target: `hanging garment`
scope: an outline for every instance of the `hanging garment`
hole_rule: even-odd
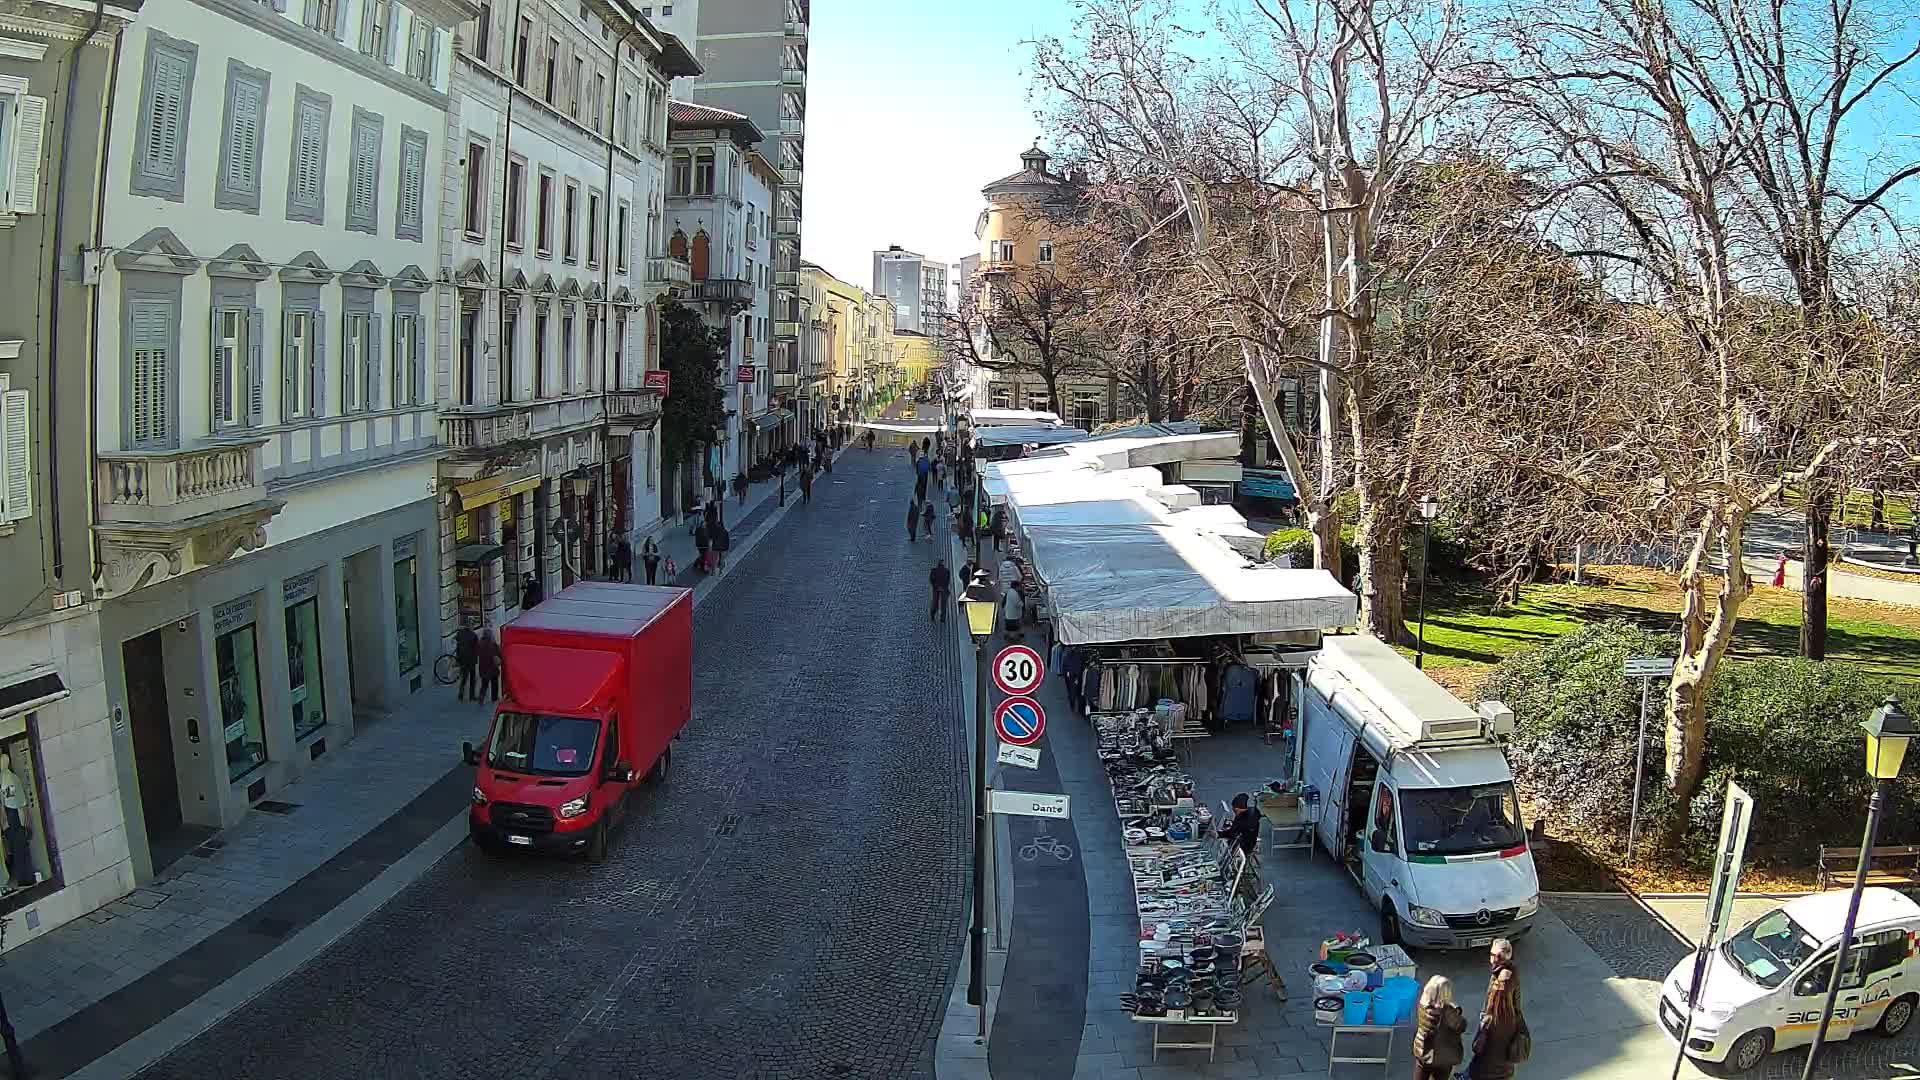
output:
[[[1220,719],[1227,723],[1251,723],[1256,719],[1258,688],[1258,677],[1252,669],[1242,664],[1231,664],[1222,675],[1221,698],[1218,711]]]

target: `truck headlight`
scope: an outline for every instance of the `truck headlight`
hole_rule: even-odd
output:
[[[1447,925],[1445,915],[1434,909],[1417,905],[1410,905],[1408,909],[1407,920],[1416,925],[1435,928],[1443,928]]]
[[[1702,1007],[1700,1010],[1704,1015],[1717,1023],[1724,1023],[1732,1018],[1735,1011],[1733,1007],[1727,1006]]]
[[[489,800],[482,790],[476,786],[472,790],[470,798],[473,805],[478,806],[483,806],[488,804]]]
[[[1516,918],[1521,919],[1529,917],[1535,914],[1539,907],[1539,899],[1537,894],[1522,901],[1516,912]]]
[[[580,816],[587,812],[589,805],[589,794],[584,794],[576,798],[564,803],[559,807],[558,811],[560,818],[572,818]]]

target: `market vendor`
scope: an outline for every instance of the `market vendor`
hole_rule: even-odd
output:
[[[1256,855],[1260,828],[1260,814],[1252,809],[1248,795],[1242,792],[1234,797],[1231,804],[1233,815],[1231,820],[1218,834],[1220,838],[1231,841],[1250,857]]]
[[[1008,587],[1003,591],[1001,608],[1005,634],[1018,635],[1024,615],[1025,600],[1018,588]]]

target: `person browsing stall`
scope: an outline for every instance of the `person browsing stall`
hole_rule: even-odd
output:
[[[1250,856],[1256,854],[1260,829],[1260,814],[1251,808],[1249,796],[1242,792],[1234,797],[1231,804],[1233,815],[1231,820],[1218,834],[1221,839],[1229,840]]]

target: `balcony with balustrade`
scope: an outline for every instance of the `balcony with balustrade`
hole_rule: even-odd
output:
[[[623,388],[608,391],[606,397],[606,413],[610,435],[619,436],[649,430],[656,426],[663,412],[664,398],[659,389]]]
[[[668,256],[646,258],[646,284],[658,288],[665,288],[678,294],[688,290],[692,281],[691,267],[687,260]]]
[[[103,564],[98,589],[105,595],[115,595],[223,561],[238,553],[266,545],[264,527],[286,503],[266,491],[261,455],[266,437],[215,441],[183,449],[97,452],[95,459],[96,534]]]
[[[733,278],[709,278],[692,283],[691,292],[694,300],[737,310],[752,304],[754,285],[750,280]]]

